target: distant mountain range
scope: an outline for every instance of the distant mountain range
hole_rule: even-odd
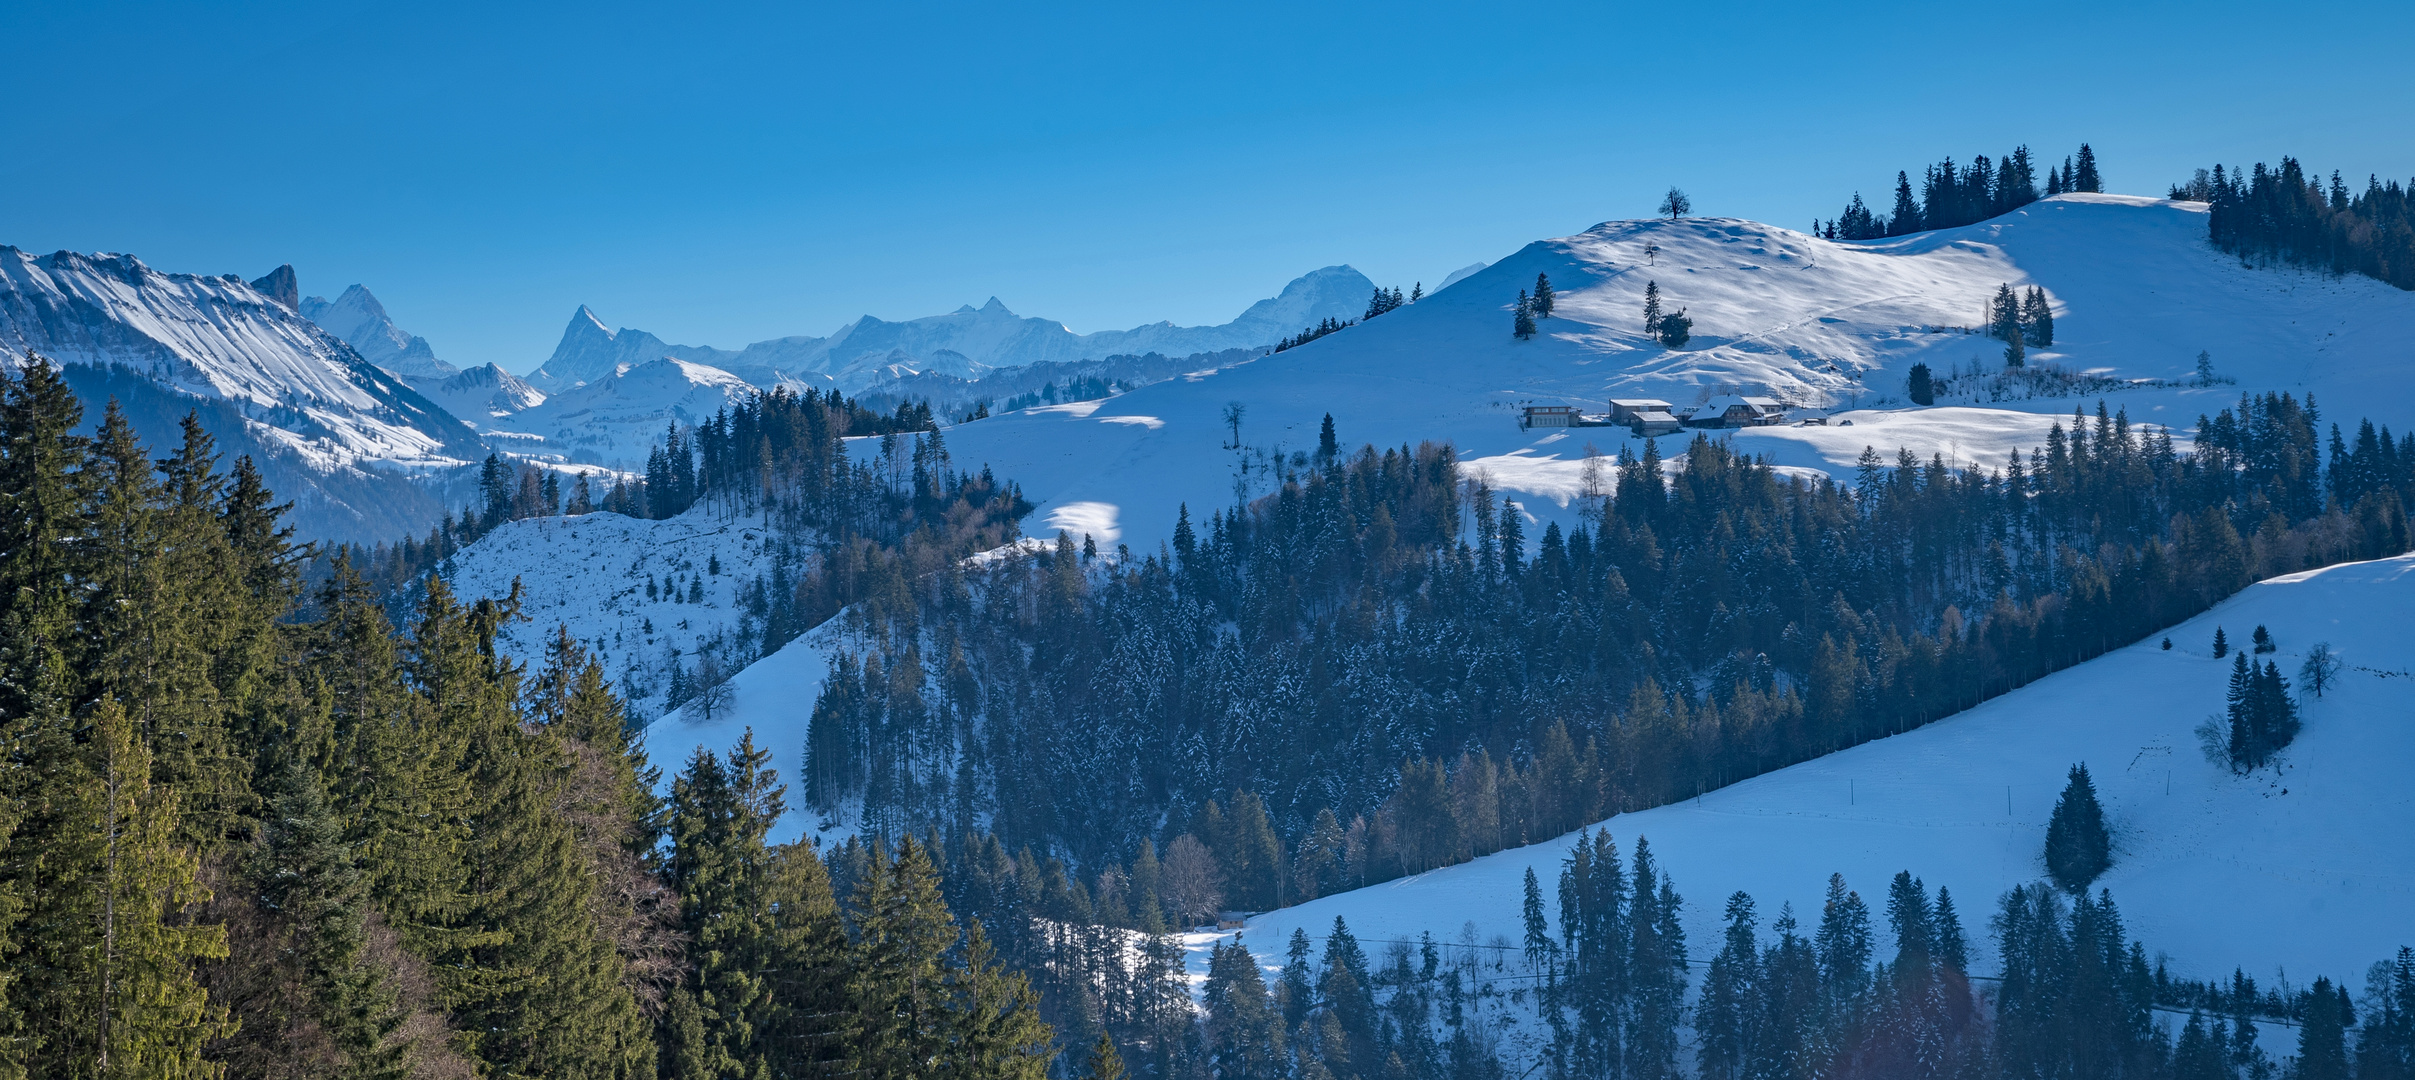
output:
[[[1359,315],[1375,286],[1350,266],[1331,266],[1304,276],[1220,326],[1180,327],[1165,323],[1080,335],[1051,320],[1015,315],[1001,301],[898,323],[864,316],[826,337],[785,337],[732,350],[670,344],[640,329],[611,330],[586,306],[577,311],[552,356],[525,380],[493,364],[463,370],[440,358],[430,342],[399,327],[368,288],[354,283],[332,299],[303,295],[295,269],[285,265],[257,279],[159,272],[130,255],[60,252],[42,257],[0,245],[0,363],[15,365],[38,353],[61,365],[87,405],[87,426],[116,398],[154,448],[173,445],[183,415],[198,414],[226,454],[254,456],[279,492],[296,500],[295,521],[313,539],[375,541],[423,531],[462,496],[471,466],[492,452],[568,465],[636,469],[670,423],[693,424],[763,388],[834,388],[888,402],[918,395],[957,404],[1008,397],[1073,377],[1132,385],[1189,370],[1228,366],[1319,320]],[[987,376],[1018,372],[989,386]]]

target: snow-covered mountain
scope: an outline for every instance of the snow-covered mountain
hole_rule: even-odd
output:
[[[199,416],[227,454],[253,454],[280,493],[298,500],[296,519],[313,538],[372,539],[424,528],[442,510],[435,498],[409,477],[444,473],[485,455],[485,448],[466,427],[402,380],[370,364],[351,346],[302,316],[292,306],[296,282],[289,266],[251,283],[238,277],[161,273],[129,255],[61,252],[43,257],[0,245],[0,362],[19,364],[38,353],[63,366],[94,419],[108,398],[117,398],[153,447],[174,445],[177,421],[189,411]]]
[[[498,423],[543,404],[547,399],[545,394],[497,365],[491,363],[458,372],[442,379],[426,378],[410,380],[427,396],[456,417],[482,433],[496,431]]]
[[[686,427],[708,420],[720,409],[751,397],[759,387],[728,371],[700,363],[665,357],[627,368],[610,377],[564,389],[516,415],[493,417],[496,430],[522,433],[543,440],[533,451],[565,457],[572,462],[622,469],[641,469],[648,453],[674,420]]]
[[[528,380],[548,392],[602,379],[643,363],[667,357],[719,368],[766,388],[787,379],[837,386],[852,393],[883,381],[923,372],[973,379],[988,370],[1045,362],[1067,362],[1155,352],[1170,356],[1268,346],[1325,318],[1354,318],[1363,313],[1374,285],[1349,266],[1330,266],[1293,280],[1277,296],[1256,302],[1228,324],[1179,328],[1167,321],[1124,330],[1077,334],[1056,321],[1016,315],[994,296],[980,308],[966,305],[948,314],[895,322],[864,315],[825,338],[799,336],[755,343],[737,351],[669,344],[642,330],[609,330],[589,307],[575,313],[553,355]]]
[[[413,381],[417,385],[439,382],[459,372],[456,367],[437,358],[427,339],[409,334],[397,327],[376,297],[360,284],[353,284],[332,303],[321,297],[305,297],[298,302],[299,313],[354,347],[364,359],[386,371]]]

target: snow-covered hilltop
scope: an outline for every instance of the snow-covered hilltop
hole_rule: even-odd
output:
[[[1848,471],[1865,446],[2000,465],[2010,449],[2040,446],[2054,418],[2101,399],[2139,421],[2185,429],[2247,390],[2316,393],[2334,418],[2371,417],[2403,429],[2415,418],[2407,342],[2415,341],[2415,296],[2373,280],[2245,268],[2206,243],[2203,205],[2104,194],[2051,197],[1982,224],[1863,244],[1839,243],[1756,222],[1719,218],[1609,222],[1572,237],[1536,242],[1416,304],[1288,351],[1208,375],[1160,383],[1100,402],[1029,410],[968,424],[949,435],[957,454],[1019,479],[1040,507],[1027,531],[1073,528],[1150,549],[1170,535],[1178,505],[1224,506],[1245,467],[1262,493],[1268,455],[1314,450],[1322,417],[1330,412],[1346,445],[1451,440],[1471,463],[1545,515],[1580,492],[1585,445],[1610,455],[1630,439],[1623,427],[1520,429],[1522,405],[1567,404],[1598,413],[1609,398],[1661,398],[1684,412],[1715,393],[1773,394],[1829,424],[1736,431],[1741,447],[1795,467]],[[2004,344],[1963,329],[1981,324],[1987,299],[2002,285],[2043,287],[2055,307],[2055,346],[2029,353],[2032,381],[1989,386],[1987,375],[1964,380],[1977,394],[1940,398],[1937,409],[1903,409],[1908,369],[1999,371]],[[1694,320],[1693,340],[1673,350],[1641,332],[1646,284]],[[1559,298],[1531,341],[1512,338],[1512,306],[1545,273]],[[2209,354],[2217,380],[2202,386],[2193,378],[2200,351]],[[1240,406],[1237,452],[1227,406]]]

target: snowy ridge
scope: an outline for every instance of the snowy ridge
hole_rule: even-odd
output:
[[[0,245],[0,358],[15,364],[36,352],[63,364],[123,366],[182,394],[236,404],[262,440],[288,449],[322,471],[355,465],[416,469],[459,465],[478,456],[482,449],[457,422],[401,380],[366,363],[351,347],[239,278],[159,273],[130,255],[59,253],[40,257]]]
[[[376,297],[363,286],[355,283],[331,302],[319,297],[301,298],[298,309],[301,314],[354,347],[364,359],[390,373],[412,380],[438,381],[455,374],[459,369],[437,358],[426,339],[408,333],[397,327]]]
[[[790,380],[857,392],[883,381],[926,372],[971,379],[991,369],[1155,352],[1173,356],[1270,345],[1324,318],[1353,318],[1363,312],[1374,285],[1349,266],[1330,266],[1293,280],[1277,296],[1257,302],[1228,324],[1182,328],[1165,321],[1128,330],[1077,334],[1056,321],[1017,315],[994,296],[979,308],[966,305],[949,314],[891,322],[866,315],[825,337],[796,336],[755,343],[737,351],[669,344],[639,329],[609,330],[589,307],[575,313],[553,355],[528,380],[548,392],[603,380],[637,366],[667,357],[719,368],[765,388]]]

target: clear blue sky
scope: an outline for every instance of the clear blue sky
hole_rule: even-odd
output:
[[[918,317],[991,297],[1084,331],[1156,321],[1221,322],[1304,270],[1341,261],[1402,287],[1606,219],[1646,215],[1671,183],[1689,190],[1698,212],[1805,226],[1858,191],[1881,203],[1897,170],[2026,144],[2053,161],[2091,141],[2115,190],[2156,194],[2195,165],[2297,156],[2323,171],[2415,175],[2415,111],[2405,104],[2405,42],[2415,38],[2415,4],[2337,3],[2293,24],[2272,4],[1472,5],[577,4],[0,4],[9,89],[0,120],[0,242],[36,250],[129,250],[160,269],[253,275],[291,261],[311,294],[364,282],[449,361],[529,370],[546,356],[578,303],[673,341],[727,346],[790,333],[826,333],[853,316]]]

